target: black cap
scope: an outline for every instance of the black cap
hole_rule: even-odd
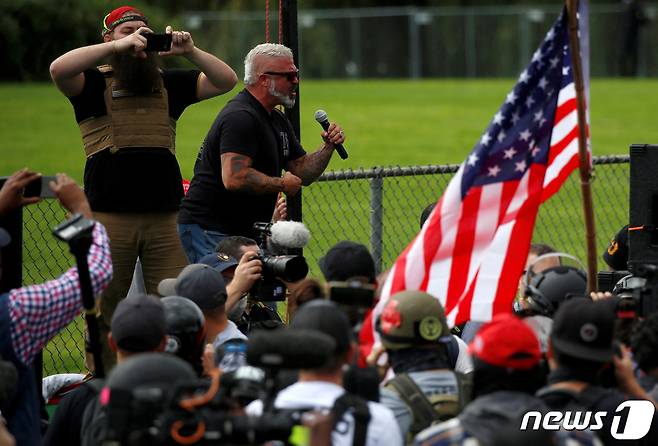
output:
[[[614,337],[615,315],[613,307],[604,301],[595,302],[587,298],[579,298],[565,301],[560,307],[555,315],[551,335],[551,342],[554,349],[558,352],[574,357],[592,361],[605,362],[612,360],[614,353]]]
[[[208,265],[220,272],[223,272],[229,268],[237,266],[239,262],[234,258],[224,253],[219,252],[215,253],[209,254],[200,259],[197,263]]]
[[[119,349],[130,352],[145,352],[155,350],[165,337],[166,333],[166,323],[164,306],[158,297],[146,295],[136,295],[124,299],[117,305],[111,321],[111,336]]]
[[[191,300],[203,310],[211,310],[217,308],[221,305],[225,304],[227,297],[227,293],[224,280],[221,273],[208,265],[202,264],[192,264],[185,267],[176,279],[163,279],[158,287],[158,292],[164,296],[170,296],[175,295],[185,297]]]
[[[337,305],[330,301],[324,300],[313,300],[306,303],[296,312],[293,320],[289,327],[290,330],[301,329],[318,331],[331,337],[335,342],[335,354],[340,355],[347,352],[352,341],[352,328],[346,315]]]
[[[624,225],[610,242],[603,256],[604,261],[613,269],[619,271],[623,271],[628,269],[629,248],[628,245],[628,233],[629,225]]]
[[[326,281],[345,281],[353,277],[359,276],[366,277],[370,283],[374,283],[376,278],[374,261],[371,254],[364,245],[350,241],[341,241],[328,250],[325,256],[319,260],[319,265]]]

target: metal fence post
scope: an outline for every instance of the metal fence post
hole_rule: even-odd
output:
[[[376,169],[379,171],[377,175],[369,180],[370,188],[370,249],[375,262],[375,268],[377,275],[381,271],[383,247],[383,178],[381,175],[381,169]]]

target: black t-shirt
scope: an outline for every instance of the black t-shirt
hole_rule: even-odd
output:
[[[297,139],[290,123],[283,113],[276,109],[269,113],[248,91],[243,90],[223,108],[215,120],[199,152],[194,169],[194,175],[188,192],[182,203],[179,219],[179,223],[195,223],[206,229],[213,230],[232,235],[252,236],[252,227],[255,222],[269,222],[273,213],[277,194],[258,194],[227,191],[223,184],[221,174],[221,154],[232,152],[246,155],[252,159],[252,167],[268,176],[279,177],[287,162],[302,157],[305,153]]]
[[[92,210],[102,212],[149,212],[174,211],[178,209],[183,194],[181,173],[175,156],[167,149],[130,148],[121,150],[113,154],[107,149],[88,157],[85,167],[84,178],[85,191],[89,200]],[[196,86],[200,70],[163,70],[162,75],[164,85],[167,90],[170,116],[176,121],[187,106],[199,101],[196,95]],[[107,114],[104,98],[105,78],[96,68],[84,71],[85,83],[82,93],[69,99],[73,106],[77,122],[92,117],[99,117]]]

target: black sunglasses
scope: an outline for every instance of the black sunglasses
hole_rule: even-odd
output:
[[[299,71],[281,72],[277,72],[267,71],[269,72],[265,72],[262,74],[271,75],[284,76],[290,82],[291,82],[296,79],[299,79]]]

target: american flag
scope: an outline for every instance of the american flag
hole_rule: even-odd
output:
[[[380,314],[389,296],[403,290],[424,290],[441,300],[450,324],[457,324],[470,319],[484,321],[490,320],[494,314],[510,311],[528,252],[538,207],[557,191],[572,171],[579,166],[578,149],[579,133],[575,90],[568,37],[568,17],[565,10],[550,30],[485,131],[450,183],[420,232],[396,261],[384,285],[381,299],[375,311],[375,317]]]

